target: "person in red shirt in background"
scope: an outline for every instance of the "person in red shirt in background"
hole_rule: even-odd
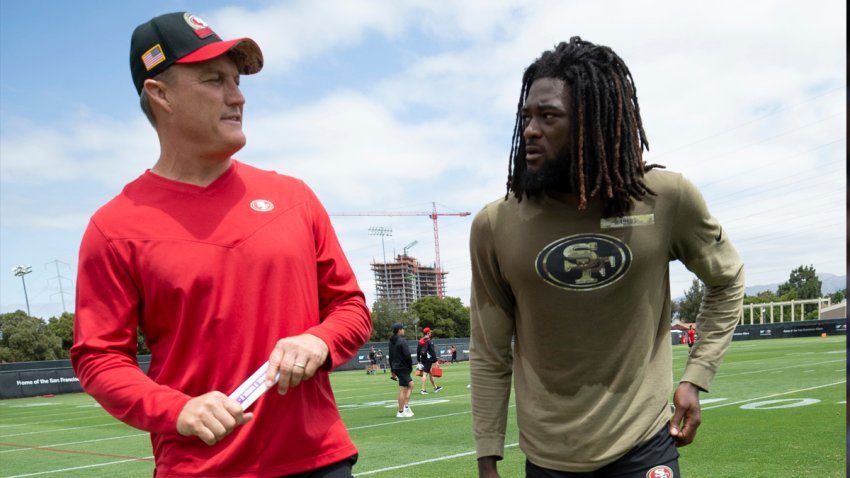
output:
[[[690,325],[690,326],[687,332],[687,342],[689,349],[689,355],[691,350],[695,343],[696,336],[696,332],[693,325]]]
[[[421,366],[421,394],[428,394],[426,389],[427,381],[429,377],[435,393],[441,391],[442,387],[437,385],[431,373],[431,367],[437,360],[437,355],[432,342],[430,341],[431,337],[431,329],[427,327],[423,329],[424,336],[419,340],[417,348],[417,358]]]
[[[338,412],[328,377],[331,369],[348,361],[371,335],[371,320],[364,296],[337,239],[325,209],[308,186],[298,179],[251,167],[232,158],[247,142],[242,129],[244,98],[240,89],[240,76],[256,73],[264,66],[260,47],[248,37],[223,42],[203,20],[185,11],[158,16],[136,28],[131,39],[130,70],[142,108],[158,135],[161,153],[154,165],[93,215],[81,242],[72,364],[84,390],[114,416],[132,426],[151,433],[156,477],[256,477],[309,476],[313,478],[349,478],[358,453]],[[272,387],[278,372],[277,392],[263,394],[249,412],[228,395],[267,361],[266,387]],[[136,362],[138,328],[152,354],[147,375]]]

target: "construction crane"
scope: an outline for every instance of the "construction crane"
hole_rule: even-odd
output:
[[[417,244],[418,244],[418,240],[414,240],[414,241],[403,247],[403,253],[406,257],[407,256],[408,250]]]
[[[435,269],[437,281],[437,291],[438,297],[443,298],[442,271],[440,257],[439,237],[438,226],[438,216],[469,216],[471,212],[447,213],[437,212],[436,203],[432,201],[432,211],[428,212],[363,212],[341,213],[333,213],[328,215],[333,216],[426,216],[432,219],[433,224],[435,251]]]

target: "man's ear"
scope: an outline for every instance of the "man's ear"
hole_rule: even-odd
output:
[[[143,84],[143,88],[151,104],[155,104],[166,111],[171,113],[171,104],[169,100],[169,93],[167,84],[162,81],[151,79],[146,79]]]

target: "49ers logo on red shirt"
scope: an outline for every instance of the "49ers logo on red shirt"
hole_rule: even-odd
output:
[[[600,234],[580,234],[561,238],[547,245],[538,255],[535,262],[536,271],[543,280],[552,285],[566,289],[579,291],[596,289],[607,286],[623,277],[631,266],[632,254],[628,246],[616,237]]]

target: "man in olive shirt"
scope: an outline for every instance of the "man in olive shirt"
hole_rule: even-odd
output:
[[[473,420],[480,477],[498,476],[496,462],[502,458],[512,378],[515,384],[517,419],[528,477],[638,477],[671,478],[679,476],[677,447],[692,443],[700,422],[699,390],[707,391],[730,341],[741,310],[744,285],[743,264],[719,223],[710,214],[697,188],[682,176],[643,162],[642,151],[648,148],[631,74],[621,58],[610,49],[574,37],[545,53],[525,70],[511,152],[507,195],[485,206],[473,221],[470,243],[472,264],[471,339],[470,350]],[[680,261],[707,286],[697,325],[700,334],[672,400],[676,410],[671,410],[672,368],[669,260]]]

